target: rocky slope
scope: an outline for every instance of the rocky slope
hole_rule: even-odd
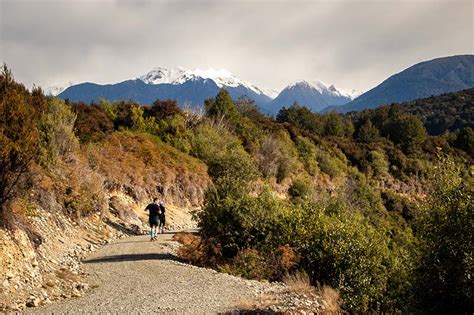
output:
[[[0,310],[21,310],[28,306],[36,306],[77,295],[87,287],[82,284],[79,262],[89,252],[114,239],[145,232],[147,219],[144,209],[153,197],[160,197],[168,207],[168,229],[192,228],[191,211],[201,204],[206,187],[210,182],[205,165],[164,144],[154,143],[144,135],[127,133],[118,133],[102,142],[89,146],[87,150],[76,152],[57,163],[53,169],[44,169],[33,165],[29,171],[31,175],[28,193],[15,199],[3,217],[3,226],[0,230]]]

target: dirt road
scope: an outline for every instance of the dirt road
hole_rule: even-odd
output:
[[[231,310],[238,306],[241,302],[266,293],[278,291],[281,287],[277,285],[246,280],[211,270],[180,263],[174,254],[178,244],[170,239],[174,234],[161,234],[158,241],[150,242],[148,236],[138,236],[122,239],[107,245],[91,255],[85,262],[84,269],[89,275],[87,280],[93,289],[80,298],[74,298],[43,307],[30,310],[35,313],[149,313],[153,312],[166,313],[213,313]]]

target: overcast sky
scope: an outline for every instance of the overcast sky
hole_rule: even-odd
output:
[[[30,87],[33,83],[44,87],[69,82],[115,83],[143,74],[154,67],[225,68],[243,79],[265,88],[282,89],[286,84],[303,79],[310,80],[317,79],[341,88],[367,91],[391,75],[421,61],[443,56],[474,53],[474,0],[448,0],[386,1],[382,0],[290,1],[132,1],[108,0],[84,1],[0,0],[0,61],[5,62],[13,71],[15,78]]]

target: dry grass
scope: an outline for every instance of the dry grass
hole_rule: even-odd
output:
[[[126,131],[128,132],[115,132],[96,145],[88,147],[87,155],[90,163],[101,174],[105,176],[108,183],[117,186],[129,187],[134,198],[139,200],[150,197],[144,194],[145,191],[154,195],[159,194],[165,197],[169,196],[174,199],[166,201],[179,204],[187,201],[195,207],[202,202],[204,192],[211,181],[207,173],[207,166],[202,162],[158,140],[152,136],[145,134]]]
[[[311,294],[316,292],[316,288],[311,285],[309,277],[305,272],[297,272],[295,273],[284,276],[283,281],[286,285],[288,287],[289,291],[300,294]]]
[[[342,302],[343,302],[338,291],[328,286],[323,286],[318,288],[318,293],[321,297],[322,299],[322,303],[325,309],[323,314],[339,314],[344,313],[341,308]]]

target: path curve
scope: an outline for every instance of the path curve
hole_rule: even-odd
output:
[[[158,241],[150,242],[148,236],[136,236],[122,239],[106,245],[99,250],[91,254],[85,262],[84,268],[89,276],[87,280],[93,289],[82,297],[61,301],[49,306],[30,310],[39,313],[149,313],[153,312],[164,313],[214,313],[228,311],[236,308],[243,301],[279,290],[279,285],[262,282],[247,280],[210,270],[180,263],[174,253],[178,244],[171,240],[173,233],[159,235]]]

